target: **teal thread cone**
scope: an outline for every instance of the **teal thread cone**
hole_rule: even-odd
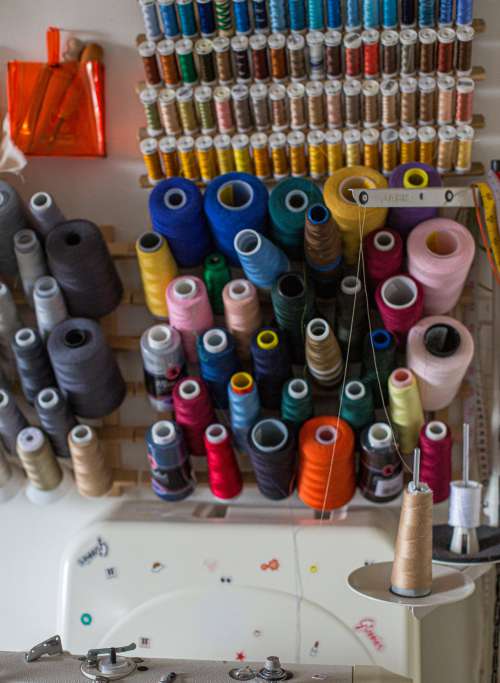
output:
[[[313,415],[313,401],[311,385],[307,380],[295,378],[292,378],[285,383],[282,393],[281,412],[281,418],[295,429],[297,432],[302,424]]]

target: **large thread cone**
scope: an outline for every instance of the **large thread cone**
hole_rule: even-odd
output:
[[[412,482],[404,493],[396,544],[394,561],[391,578],[391,591],[404,597],[422,597],[431,593],[432,581],[432,492],[426,485],[420,485],[418,491]]]

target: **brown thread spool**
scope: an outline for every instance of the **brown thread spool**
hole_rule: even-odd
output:
[[[276,82],[280,82],[285,80],[287,75],[286,52],[286,40],[284,35],[278,33],[274,33],[269,36],[268,41],[272,79]]]
[[[250,358],[251,339],[256,330],[262,326],[262,314],[257,291],[254,285],[246,279],[235,279],[226,284],[222,293],[225,321],[227,328],[234,337],[238,353],[241,359],[246,359]]]
[[[398,55],[399,35],[397,31],[391,30],[384,30],[381,35],[381,48],[382,52],[381,65],[382,73],[384,78],[393,78],[397,76],[398,72]]]
[[[195,51],[198,61],[198,71],[201,83],[205,85],[214,85],[217,80],[217,75],[214,52],[212,42],[207,39],[200,39],[195,44]]]
[[[405,126],[414,126],[417,121],[417,90],[418,86],[416,78],[411,77],[405,77],[400,80],[400,114],[401,124]]]
[[[453,121],[454,112],[453,107],[454,103],[455,79],[451,76],[440,76],[437,80],[438,91],[437,120],[438,124],[441,125],[451,124]]]
[[[400,32],[401,54],[401,58],[400,70],[402,76],[414,76],[416,72],[416,59],[418,35],[416,31],[412,29],[405,29]]]
[[[112,469],[101,449],[99,441],[95,432],[89,425],[78,425],[69,432],[68,442],[74,469],[76,485],[80,495],[90,497],[97,497],[105,495],[110,489],[113,482]]]
[[[288,115],[287,106],[286,89],[284,85],[276,83],[273,83],[269,89],[269,98],[271,109],[271,113],[272,127],[273,131],[278,132],[284,131],[288,129]]]
[[[451,74],[454,67],[454,49],[456,38],[456,32],[451,28],[444,28],[439,30],[438,37],[437,70],[439,74],[444,75]]]
[[[381,83],[380,90],[382,98],[382,112],[381,116],[382,124],[384,128],[397,126],[398,121],[397,100],[397,96],[399,88],[397,80],[392,79],[387,79]]]
[[[340,81],[333,80],[326,83],[324,87],[326,103],[327,120],[328,128],[333,129],[341,128],[343,124],[342,97],[342,85]]]
[[[377,126],[380,118],[379,109],[379,97],[380,87],[377,81],[371,80],[363,82],[362,89],[363,127],[368,128]]]
[[[307,106],[309,126],[312,130],[324,128],[325,123],[325,116],[323,92],[324,92],[323,84],[318,81],[311,81],[306,84]]]
[[[318,266],[329,266],[337,260],[342,252],[342,247],[340,234],[328,209],[322,205],[317,205],[310,208],[306,215],[304,234],[304,248],[307,261]]]
[[[49,442],[42,430],[36,427],[27,427],[20,431],[17,437],[16,446],[17,452],[30,483],[37,489],[44,491],[50,491],[56,488],[60,483],[62,479],[62,472]]]
[[[452,170],[455,153],[456,129],[452,126],[446,125],[440,127],[438,131],[438,145],[437,162],[436,167],[439,173],[443,174]]]
[[[306,341],[305,346],[306,362],[309,373],[317,383],[323,386],[333,386],[339,383],[342,377],[343,369],[344,366],[341,351],[337,340],[327,321],[320,318],[315,318],[308,323],[306,330]]]
[[[251,59],[254,79],[259,82],[267,82],[270,76],[267,55],[267,40],[265,36],[261,34],[257,34],[250,37],[249,42],[251,53]]]
[[[161,86],[162,80],[158,66],[156,55],[156,43],[149,41],[144,41],[139,46],[138,51],[143,63],[145,75],[145,79],[148,86],[155,87]]]
[[[249,53],[249,44],[247,36],[238,35],[231,39],[231,49],[233,56],[235,69],[236,81],[239,83],[249,83],[251,80],[251,73]]]
[[[419,31],[420,56],[419,61],[419,72],[423,75],[430,75],[434,74],[436,67],[436,52],[437,34],[435,30],[430,28],[425,28]]]
[[[473,79],[466,77],[458,79],[456,89],[457,94],[456,103],[456,110],[455,117],[456,123],[465,124],[471,124],[473,119],[473,102],[475,86]]]
[[[268,102],[268,87],[263,83],[258,83],[251,86],[250,91],[250,99],[253,118],[257,131],[266,132],[270,129],[270,120]]]
[[[211,42],[214,50],[218,78],[221,85],[227,85],[233,83],[233,74],[230,47],[230,41],[226,36],[221,36],[216,38]]]
[[[166,39],[159,42],[156,47],[162,72],[163,80],[167,86],[174,87],[178,86],[181,81],[175,53],[175,44],[173,40],[169,39]]]
[[[472,42],[474,38],[475,32],[472,26],[462,26],[457,29],[457,76],[463,76],[470,75],[472,71]]]
[[[291,81],[304,81],[307,76],[305,54],[305,40],[303,36],[299,34],[291,34],[287,39],[287,48]]]
[[[305,129],[307,124],[306,119],[306,110],[305,87],[302,83],[293,83],[288,86],[287,91],[290,113],[290,129],[299,131]]]
[[[419,90],[419,125],[425,126],[434,124],[436,118],[435,109],[436,81],[434,78],[425,76],[420,78],[418,82]]]
[[[231,95],[231,91],[229,87],[225,86],[220,86],[215,88],[213,93],[218,130],[222,134],[233,134],[235,129],[233,114]]]
[[[419,482],[419,469],[420,451],[416,449],[414,461],[414,479],[404,492],[395,550],[395,554],[391,577],[391,592],[404,597],[423,597],[430,594],[432,589],[432,492],[428,486]]]
[[[237,84],[231,88],[231,96],[233,104],[234,115],[237,131],[240,133],[245,133],[250,131],[252,127],[252,122],[250,110],[249,95],[249,88],[243,84]]]
[[[359,80],[354,79],[345,82],[343,87],[345,108],[345,123],[348,128],[360,126],[361,120],[361,84]]]
[[[332,79],[338,79],[342,77],[342,36],[339,31],[331,30],[325,33],[325,38],[324,42],[325,48],[325,61],[327,78]]]
[[[179,119],[177,107],[176,92],[171,88],[161,89],[159,94],[158,103],[161,121],[165,130],[168,135],[178,135],[182,132],[182,128]]]

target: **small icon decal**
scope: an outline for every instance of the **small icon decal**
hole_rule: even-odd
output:
[[[86,626],[90,626],[92,622],[92,616],[88,613],[83,613],[80,618],[82,625]]]
[[[142,636],[138,638],[138,645],[140,648],[149,649],[151,646],[151,639],[148,637],[144,637]]]
[[[309,652],[309,654],[311,657],[315,657],[318,655],[319,649],[319,641],[315,641]]]
[[[88,565],[97,557],[106,557],[109,552],[109,545],[100,537],[98,536],[96,544],[80,557],[77,561],[80,566],[84,566]]]
[[[272,571],[276,571],[280,568],[280,564],[278,560],[279,559],[274,558],[269,561],[269,562],[260,564],[260,567],[262,571],[266,571],[268,570]]]
[[[203,564],[207,569],[211,573],[215,572],[218,567],[218,563],[217,560],[210,558],[204,560]]]
[[[359,621],[354,627],[357,632],[365,635],[377,651],[383,651],[385,647],[383,640],[375,631],[376,625],[375,619],[371,618],[364,618]]]
[[[246,655],[244,651],[237,651],[235,655],[236,662],[237,661],[245,661],[246,657]]]
[[[151,566],[151,572],[154,573],[158,573],[165,569],[165,565],[164,565],[160,562],[156,561],[158,562],[154,562]]]
[[[316,574],[319,572],[319,568],[317,564],[311,564],[309,567],[309,572],[312,574]]]
[[[109,579],[117,578],[118,574],[118,572],[117,568],[113,567],[107,567],[109,568],[105,568],[105,576],[108,580]]]

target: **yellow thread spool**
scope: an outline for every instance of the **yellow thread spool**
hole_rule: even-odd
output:
[[[392,129],[384,129],[381,134],[382,148],[382,171],[385,176],[389,176],[397,165],[398,155],[397,143],[398,139],[398,134],[396,130]]]
[[[429,183],[429,176],[427,172],[423,169],[417,168],[406,170],[403,176],[403,187],[406,189],[422,189],[428,187]]]
[[[165,177],[169,178],[178,176],[179,172],[178,163],[176,143],[176,138],[173,136],[164,136],[159,143],[159,148],[164,170]]]
[[[184,177],[190,180],[195,181],[199,180],[200,176],[195,151],[195,144],[194,139],[190,136],[181,136],[177,142],[177,148],[180,165],[181,173]]]
[[[268,179],[271,175],[271,164],[268,145],[268,136],[264,133],[256,133],[251,136],[250,141],[252,151],[255,174],[259,179],[263,180]]]
[[[396,428],[401,451],[406,454],[412,453],[418,443],[419,433],[425,421],[416,378],[411,371],[405,368],[398,368],[390,374],[388,385],[390,404],[390,412],[392,424]]]
[[[472,151],[474,136],[474,129],[469,125],[463,125],[458,127],[457,128],[457,158],[455,164],[455,171],[458,173],[466,173],[471,169],[472,163]]]
[[[254,382],[253,378],[251,374],[246,372],[240,372],[233,374],[230,381],[231,387],[235,393],[246,393],[250,391],[253,387]]]
[[[351,129],[344,132],[344,139],[346,159],[346,167],[359,166],[361,163],[361,151],[360,147],[361,135],[357,129]]]
[[[374,128],[363,130],[362,136],[363,146],[363,162],[364,166],[378,170],[380,165],[379,156],[379,143],[380,135],[378,130]]]
[[[412,163],[417,160],[417,130],[412,127],[407,127],[399,130],[400,150],[400,164]]]
[[[340,130],[328,130],[325,136],[325,140],[327,157],[327,167],[328,175],[331,176],[334,172],[343,167],[344,163],[342,141],[342,134]]]
[[[309,164],[309,171],[312,178],[316,179],[320,179],[325,176],[327,168],[327,159],[325,143],[325,135],[322,131],[314,130],[308,133],[307,137]]]
[[[253,174],[253,166],[250,151],[250,144],[248,135],[244,134],[237,134],[232,137],[231,142],[234,156],[236,171]]]
[[[164,177],[158,150],[158,142],[153,138],[146,138],[140,142],[140,148],[146,168],[148,179],[151,184],[157,184]]]
[[[231,145],[231,137],[226,134],[219,134],[214,139],[214,145],[217,159],[217,163],[220,174],[226,174],[235,170],[235,164],[233,152]]]
[[[354,201],[351,191],[353,189],[387,189],[387,181],[382,174],[375,170],[364,166],[356,166],[337,170],[326,182],[323,191],[324,200],[341,232],[343,245],[344,258],[348,264],[356,264],[360,241],[360,214],[363,221],[365,235],[374,230],[385,225],[387,214],[387,209],[381,208],[366,208],[361,211]]]
[[[290,163],[290,169],[292,177],[302,177],[306,175],[307,171],[307,163],[305,147],[305,141],[306,139],[304,133],[300,131],[294,131],[289,133],[287,139],[289,149]]]
[[[274,133],[269,136],[269,144],[271,155],[273,173],[273,177],[277,180],[287,177],[289,173],[288,161],[286,147],[286,135],[278,132],[279,133]]]
[[[271,350],[277,347],[279,342],[278,335],[274,331],[270,330],[264,330],[257,334],[257,344],[260,349],[265,350]]]
[[[205,183],[209,182],[217,176],[217,170],[213,139],[209,136],[204,135],[197,138],[195,143],[197,159],[202,181]]]
[[[435,150],[435,143],[437,134],[434,128],[430,126],[424,126],[418,130],[419,151],[418,154],[420,163],[424,163],[432,166],[434,162]]]
[[[168,318],[168,311],[165,292],[168,285],[177,275],[177,266],[166,241],[160,234],[153,232],[146,232],[136,240],[136,251],[147,308],[153,316],[160,318]],[[168,202],[168,192],[165,200]]]
[[[97,497],[105,495],[113,485],[113,474],[111,465],[105,456],[101,448],[100,443],[94,430],[88,425],[78,425],[71,430],[68,436],[68,443],[74,468],[75,480],[78,491],[82,496]]]

